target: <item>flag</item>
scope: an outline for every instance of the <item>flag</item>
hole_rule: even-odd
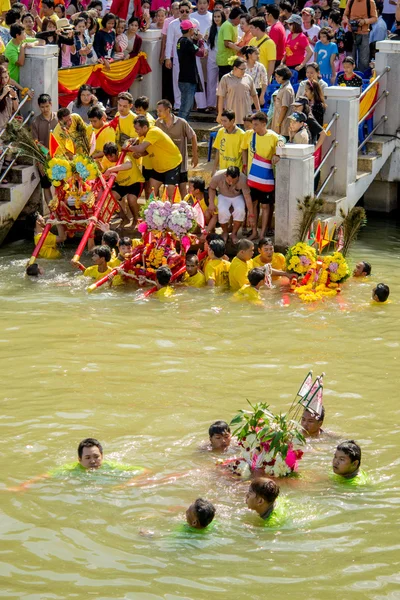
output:
[[[322,251],[330,242],[329,229],[327,223],[325,223],[322,241],[321,241]]]
[[[149,201],[151,201],[155,200],[154,189],[154,187],[152,187],[151,190],[151,192],[149,196]]]
[[[173,203],[180,203],[182,199],[179,188],[179,185],[176,185],[172,200]]]
[[[336,247],[336,251],[341,252],[344,246],[344,241],[343,228],[341,225],[338,229],[338,234]]]
[[[168,200],[167,185],[164,185],[163,193],[161,199],[164,202]]]
[[[117,129],[119,122],[119,116],[115,117],[107,124],[115,130]]]
[[[321,223],[319,220],[318,223],[315,235],[315,244],[318,245],[319,251],[321,252],[322,233],[321,228]]]
[[[315,239],[314,232],[309,229],[307,239],[307,243],[309,246],[313,246]]]
[[[49,152],[51,157],[53,158],[55,155],[57,150],[60,146],[60,145],[55,137],[52,132],[50,132],[49,141]]]
[[[193,211],[195,215],[195,219],[199,226],[203,229],[205,225],[204,213],[203,212],[199,203],[197,202],[196,202],[193,207]]]
[[[73,142],[71,138],[67,138],[65,141],[65,149],[72,154],[75,154],[75,147]]]
[[[89,156],[90,156],[95,152],[96,146],[96,136],[94,131],[93,130],[90,140],[90,147]]]
[[[311,390],[312,384],[312,371],[309,371],[309,372],[300,387],[299,390],[296,395],[302,397],[304,397]]]

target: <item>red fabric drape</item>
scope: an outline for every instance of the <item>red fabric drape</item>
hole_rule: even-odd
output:
[[[151,69],[144,56],[140,56],[136,64],[128,76],[122,79],[117,81],[107,78],[104,71],[99,69],[92,72],[86,83],[94,87],[100,87],[108,94],[112,96],[116,96],[121,92],[128,90],[137,76],[147,74],[151,72]],[[58,82],[59,96],[59,102],[60,106],[66,106],[77,97],[78,89],[72,90],[65,87],[62,83]]]

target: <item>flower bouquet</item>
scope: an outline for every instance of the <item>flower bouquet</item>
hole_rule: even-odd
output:
[[[172,205],[172,209],[167,219],[167,227],[176,237],[180,237],[186,234],[193,229],[196,225],[194,210],[191,205],[185,201]]]
[[[233,431],[241,448],[241,458],[225,461],[225,465],[234,473],[241,475],[260,469],[267,475],[275,477],[282,477],[290,475],[298,469],[298,462],[304,454],[300,448],[306,442],[301,430],[301,426],[287,415],[272,413],[266,403],[259,403],[253,406],[249,401],[251,411],[240,410],[238,414],[231,421],[231,426],[237,426]]]
[[[288,249],[286,256],[286,263],[288,271],[296,273],[299,275],[303,275],[316,263],[317,256],[315,249],[307,244],[302,242],[299,242]]]
[[[59,187],[62,181],[68,180],[72,175],[72,170],[71,165],[67,159],[55,157],[49,160],[47,164],[46,171],[47,176],[55,187]]]
[[[160,200],[151,200],[146,206],[143,212],[143,216],[148,229],[152,231],[166,231],[168,218],[171,212],[172,204],[168,201],[164,202]]]
[[[99,175],[99,169],[95,161],[91,158],[87,156],[80,155],[76,155],[72,162],[72,168],[83,181],[92,181],[96,179]]]
[[[331,282],[339,284],[345,281],[350,275],[350,270],[346,260],[341,252],[337,251],[330,255],[323,257],[323,261],[325,268],[326,268]]]

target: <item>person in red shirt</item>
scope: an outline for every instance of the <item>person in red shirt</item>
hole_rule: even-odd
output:
[[[313,52],[310,46],[309,41],[302,31],[302,20],[300,15],[294,14],[285,22],[290,26],[290,31],[285,44],[285,52],[281,62],[290,68],[290,69],[298,71],[298,78],[300,81],[305,78],[305,67],[312,56]]]
[[[278,6],[273,4],[266,6],[266,24],[270,27],[269,34],[270,38],[275,42],[276,48],[276,58],[275,69],[279,66],[284,54],[285,50],[286,34],[285,29],[283,25],[279,20],[280,10]]]

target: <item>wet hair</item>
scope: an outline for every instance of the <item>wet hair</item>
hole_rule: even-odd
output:
[[[156,277],[157,281],[160,285],[164,286],[168,285],[171,279],[172,275],[171,269],[168,266],[164,265],[156,269]]]
[[[79,459],[81,459],[83,454],[83,449],[86,448],[90,448],[94,446],[98,448],[102,456],[103,454],[103,450],[102,446],[98,440],[94,438],[86,438],[79,443],[78,450],[78,455]]]
[[[18,36],[16,35],[20,35],[25,31],[23,26],[14,22],[10,27],[10,34],[13,39],[14,39]]]
[[[110,156],[116,154],[118,155],[118,149],[117,145],[113,142],[107,142],[103,147],[103,152],[105,156]]]
[[[205,189],[205,181],[202,177],[198,176],[196,176],[189,179],[189,183],[191,183],[192,184],[194,189],[204,193]]]
[[[134,125],[140,125],[138,126],[142,128],[144,127],[148,127],[149,129],[149,122],[145,116],[140,115],[134,119]]]
[[[351,460],[351,462],[358,461],[360,467],[361,461],[361,449],[359,445],[353,440],[348,440],[339,444],[336,449],[337,451],[341,451],[348,456]]]
[[[259,250],[262,246],[266,245],[269,245],[274,246],[273,240],[270,238],[265,237],[260,239],[257,246]]]
[[[94,118],[102,119],[105,115],[104,111],[99,108],[100,107],[96,105],[94,106],[93,106],[89,109],[87,114],[89,119]]]
[[[214,518],[216,510],[213,504],[210,502],[201,498],[199,498],[194,502],[193,507],[195,511],[200,525],[204,528],[210,524]]]
[[[253,18],[250,21],[250,25],[252,25],[254,27],[258,28],[263,32],[265,32],[266,28],[266,23],[264,18],[258,16]]]
[[[57,118],[59,121],[63,118],[68,116],[71,114],[70,110],[66,107],[61,107],[57,112]]]
[[[173,109],[172,105],[170,101],[166,99],[163,99],[157,102],[157,106],[165,106],[163,107],[172,111]]]
[[[115,231],[107,231],[103,233],[102,240],[102,246],[106,246],[112,250],[117,249],[119,240],[119,236],[117,232]]]
[[[226,432],[230,433],[231,431],[230,426],[225,421],[219,420],[210,425],[208,432],[210,438],[215,435],[219,435],[224,433]]]
[[[268,118],[266,114],[260,110],[252,115],[252,122],[256,120],[261,122],[266,123],[268,122]]]
[[[340,11],[339,11],[334,10],[330,12],[329,17],[335,24],[340,25],[341,25],[342,19],[342,17]]]
[[[186,255],[186,262],[189,261],[193,262],[193,264],[197,266],[199,264],[199,260],[197,254],[192,253]]]
[[[249,250],[252,248],[254,248],[254,243],[250,240],[246,238],[241,238],[238,243],[237,250],[238,248],[238,252],[242,251]]]
[[[40,94],[37,101],[39,106],[41,105],[49,102],[50,103],[52,102],[51,97],[49,94],[42,93],[44,94]]]
[[[371,273],[371,264],[365,261],[361,261],[364,266],[363,271],[368,277]]]
[[[214,254],[216,258],[221,258],[224,256],[225,252],[225,243],[223,239],[214,239],[209,242],[209,247]]]
[[[229,166],[226,171],[226,175],[236,179],[237,178],[240,176],[240,171],[239,167],[235,166]]]
[[[234,121],[236,116],[234,110],[224,109],[221,114],[221,116],[227,117],[229,121]]]
[[[129,236],[125,236],[125,237],[120,238],[118,242],[118,247],[125,246],[132,246],[132,241],[130,237]]]
[[[104,258],[107,263],[111,260],[111,251],[109,246],[105,245],[101,245],[93,248],[90,255],[97,254],[100,258]]]
[[[105,15],[104,16],[101,21],[101,24],[102,28],[105,28],[109,20],[114,20],[116,24],[117,22],[117,16],[110,12]]]
[[[256,496],[260,497],[267,502],[270,503],[274,502],[279,495],[280,491],[279,485],[274,481],[272,479],[260,477],[253,480],[250,485],[250,489],[256,494]]]
[[[241,8],[237,7],[233,7],[229,15],[229,18],[231,21],[237,19],[237,18],[242,16],[242,14],[244,14]]]
[[[378,283],[374,290],[374,297],[375,295],[378,297],[378,301],[380,302],[384,302],[388,299],[390,291],[389,286],[383,283]]]
[[[265,271],[264,269],[260,267],[256,267],[256,268],[251,269],[248,274],[248,278],[250,285],[254,287],[258,285],[259,283],[265,279]]]
[[[142,108],[146,111],[148,110],[149,106],[149,98],[145,96],[141,96],[137,98],[134,103],[135,108]]]
[[[270,14],[274,19],[278,20],[279,18],[280,10],[279,12],[279,7],[275,5],[268,5],[267,4],[266,9],[267,14]]]
[[[292,76],[292,72],[289,67],[285,65],[281,65],[275,70],[275,74],[281,77],[286,81],[290,80]]]
[[[37,263],[33,263],[33,264],[27,266],[26,271],[26,275],[36,277],[38,277],[40,273],[38,264]]]

